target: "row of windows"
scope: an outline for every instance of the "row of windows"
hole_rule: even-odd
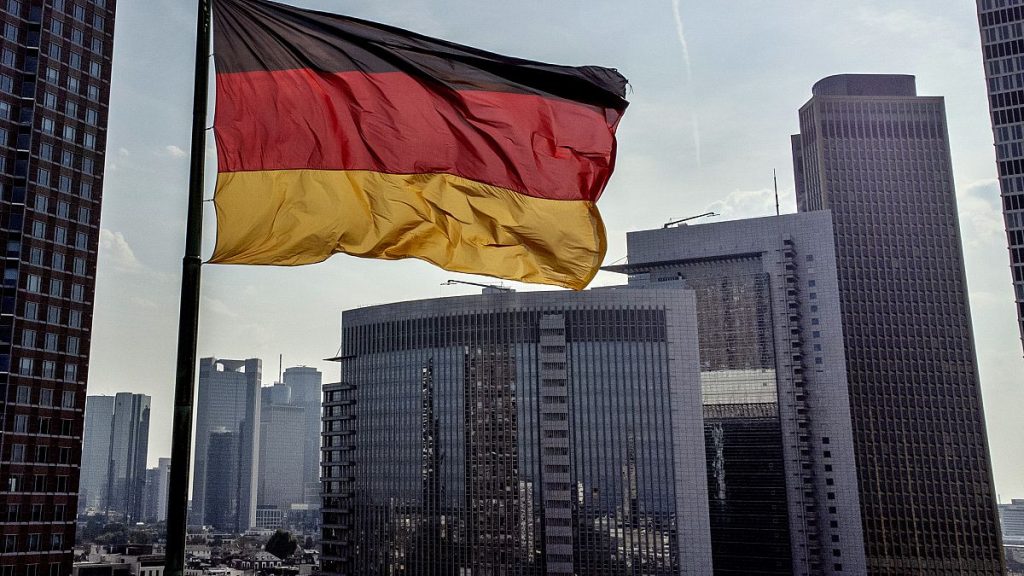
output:
[[[43,332],[43,345],[41,349],[52,352],[57,352],[61,351],[61,335],[49,332]],[[21,347],[29,349],[35,349],[40,348],[38,345],[38,335],[35,329],[23,329],[21,335]],[[64,342],[65,346],[63,351],[72,355],[79,355],[80,339],[76,336],[68,336]]]
[[[65,102],[64,112],[67,117],[79,120],[80,106],[74,99],[70,99]],[[91,107],[86,107],[83,119],[88,125],[97,127],[100,119],[98,109]],[[53,110],[58,110],[58,99],[57,94],[47,91],[44,95],[42,103],[44,107]]]
[[[57,13],[64,13],[80,21],[85,22],[86,16],[86,10],[84,6],[77,2],[62,0],[53,0],[53,11]],[[22,17],[24,0],[6,0],[5,5],[5,10],[9,13],[18,17]],[[38,20],[38,6],[30,5],[30,10],[29,19],[34,21]],[[93,4],[99,9],[104,9],[106,6],[106,0],[92,0]],[[102,19],[101,24],[96,28],[102,28]],[[94,24],[98,21],[94,20]]]
[[[51,205],[50,200],[47,196],[40,194],[36,194],[34,198],[32,207],[35,212],[49,214]],[[59,200],[54,204],[55,210],[52,214],[63,219],[71,219],[72,215],[71,204],[64,200]],[[83,206],[77,210],[77,221],[84,224],[89,224],[91,219],[91,208]]]
[[[32,377],[37,376],[46,379],[58,379],[58,362],[51,360],[42,360],[39,364],[41,367],[41,372],[36,375],[36,359],[31,357],[23,357],[19,359],[18,371],[20,375]],[[64,363],[62,378],[64,382],[77,382],[77,365],[72,363]]]
[[[83,60],[82,53],[74,50],[68,50],[67,64],[71,70],[87,72],[95,78],[100,79],[103,77],[103,68],[102,61],[98,59],[88,60]],[[48,51],[48,55],[53,61],[58,62],[62,61],[63,45],[56,43],[50,43]],[[57,71],[52,67],[47,67],[47,81],[55,83],[50,77],[50,70]],[[78,93],[77,84],[74,90],[69,84],[69,88],[75,93]],[[69,79],[74,78],[78,81],[74,75],[69,75]],[[82,64],[86,61],[88,61],[87,67]],[[59,74],[56,79],[59,81]]]
[[[60,504],[48,505],[40,503],[33,503],[29,509],[31,514],[27,516],[22,514],[22,506],[18,503],[9,503],[7,509],[5,518],[7,522],[21,522],[25,521],[36,522],[48,521],[49,522],[62,522],[68,520],[66,516],[66,508],[64,504]]]
[[[55,225],[53,229],[52,241],[58,245],[69,246],[69,232],[66,226]],[[29,235],[36,238],[44,240],[49,240],[47,233],[47,226],[46,222],[38,220],[32,220]],[[89,233],[84,231],[75,232],[73,247],[80,250],[89,250]]]
[[[25,320],[39,321],[40,317],[39,313],[40,305],[39,303],[29,301],[24,303],[23,316]],[[47,313],[45,321],[50,324],[61,324],[62,311],[64,308],[60,306],[47,306]],[[82,312],[78,310],[68,310],[67,321],[67,326],[74,328],[82,328]]]
[[[34,454],[31,453],[31,446],[23,444],[11,444],[10,462],[15,463],[30,463],[51,464],[49,446],[44,445],[36,446]],[[72,449],[69,447],[58,447],[57,463],[62,464],[71,464]]]
[[[23,414],[16,414],[13,418],[11,431],[20,434],[43,435],[59,434],[61,436],[72,436],[74,432],[74,420],[65,418],[60,420],[60,428],[59,433],[52,425],[53,419],[49,417],[36,417],[34,427],[30,427],[29,415]]]
[[[38,388],[20,385],[16,389],[16,403],[21,404],[32,404],[32,390],[38,390],[38,405],[46,407],[57,407],[54,403],[55,398],[53,389],[45,388]],[[65,390],[60,397],[61,401],[60,408],[73,409],[75,405],[76,392],[72,390]]]
[[[24,552],[26,551],[35,552],[46,550],[64,550],[64,539],[62,534],[52,534],[50,539],[48,548],[43,547],[44,542],[39,533],[32,533],[27,535],[23,543],[24,548],[19,547],[18,536],[14,534],[4,535],[4,553]]]

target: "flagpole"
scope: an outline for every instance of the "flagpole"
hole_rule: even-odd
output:
[[[180,302],[171,457],[168,492],[165,576],[183,576],[184,572],[191,446],[200,289],[202,226],[205,179],[205,161],[211,14],[211,0],[198,0],[198,7],[190,172],[186,229],[185,252],[182,264],[182,280]]]

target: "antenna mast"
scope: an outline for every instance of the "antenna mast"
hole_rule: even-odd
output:
[[[776,209],[776,216],[780,215],[779,201],[777,180],[776,171],[777,170],[773,169],[773,179],[775,199]]]

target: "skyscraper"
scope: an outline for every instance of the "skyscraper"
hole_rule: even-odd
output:
[[[147,469],[146,494],[146,501],[144,518],[145,522],[161,522],[167,519],[167,501],[169,485],[169,478],[170,458],[158,458],[158,467]]]
[[[1024,82],[1021,75],[1024,69],[1024,6],[997,0],[977,0],[977,6],[995,149],[1001,197],[1019,330],[1024,341]]]
[[[71,573],[86,385],[104,160],[115,1],[109,0],[12,0],[0,4],[0,195],[0,244],[3,248],[3,279],[0,288],[0,389],[4,397],[0,427],[0,575],[33,573],[44,575]],[[43,509],[43,518],[32,518],[32,510]]]
[[[108,494],[108,483],[110,468],[110,449],[114,407],[114,396],[88,396],[86,402],[80,485],[78,508],[80,513],[88,510],[100,512],[106,510]]]
[[[303,448],[306,438],[306,411],[304,407],[289,404],[287,398],[276,395],[283,403],[273,402],[275,394],[265,394],[278,389],[287,389],[286,385],[278,384],[272,387],[263,388],[264,397],[261,401],[260,419],[259,471],[257,504],[261,506],[273,506],[285,514],[289,511],[292,504],[302,504],[304,500],[304,487],[303,474],[305,454]]]
[[[83,451],[83,468],[80,500],[86,503],[81,507],[106,514],[115,513],[127,522],[142,521],[145,502],[146,466],[148,447],[150,396],[128,393],[119,393],[114,396],[88,396],[86,404],[87,415]]]
[[[826,210],[817,212],[634,232],[627,235],[628,264],[605,268],[630,274],[630,287],[692,289],[696,296],[711,539],[715,575],[788,575],[864,574],[865,564],[857,488],[831,216]]]
[[[484,295],[416,301],[346,311],[343,315],[342,383],[324,386],[323,529],[323,569],[326,574],[467,574],[708,575],[711,569],[694,303],[693,293],[682,290],[633,290],[626,288],[575,292],[488,293]]]
[[[310,497],[305,498],[306,503],[315,505],[319,503],[320,427],[322,373],[313,367],[300,366],[284,369],[283,380],[291,390],[291,404],[303,407],[306,425],[303,443],[303,492]]]
[[[798,209],[802,212],[827,209],[833,213],[836,258],[854,441],[867,561],[869,574],[1002,574],[1003,563],[963,261],[943,98],[917,96],[913,75],[837,75],[815,83],[810,100],[799,110],[800,134],[792,137]]]
[[[258,473],[262,362],[258,359],[234,360],[210,358],[202,358],[200,362],[194,455],[191,523],[212,525],[223,531],[242,533],[255,524]],[[215,445],[211,445],[214,432],[217,436]],[[216,460],[208,460],[211,454],[216,456]]]
[[[142,521],[145,498],[146,467],[147,463],[150,410],[151,399],[148,395],[125,393],[116,393],[110,447],[110,468],[107,510],[119,513],[127,523]]]

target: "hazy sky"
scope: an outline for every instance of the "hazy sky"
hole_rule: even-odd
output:
[[[809,98],[812,83],[836,72],[916,74],[919,94],[945,96],[981,375],[997,487],[1002,500],[1024,496],[1024,460],[1019,455],[1024,397],[1024,362],[1015,323],[974,4],[961,0],[866,0],[847,2],[734,0],[728,3],[678,0],[587,0],[482,2],[478,0],[294,0],[304,6],[345,13],[516,56],[565,64],[596,64],[618,68],[631,81],[630,106],[620,126],[618,168],[599,205],[609,231],[608,263],[625,256],[625,232],[658,227],[669,219],[715,210],[728,219],[773,214],[772,170],[777,168],[783,213],[795,211],[789,136],[798,130],[796,110]],[[149,0],[118,3],[101,242],[89,387],[90,394],[136,391],[154,396],[149,461],[169,453],[179,284],[184,232],[195,27],[193,1]],[[259,357],[264,360],[264,385],[276,378],[278,353],[287,366],[305,364],[321,368],[327,382],[337,378],[337,367],[322,360],[338,351],[340,311],[357,306],[475,292],[472,288],[439,286],[454,275],[417,261],[387,262],[336,256],[323,264],[298,268],[204,266],[199,354],[232,358]],[[211,253],[214,228],[212,205],[207,204],[204,258]],[[618,275],[600,273],[595,285],[622,283]],[[210,171],[216,167],[211,143],[208,153]]]

